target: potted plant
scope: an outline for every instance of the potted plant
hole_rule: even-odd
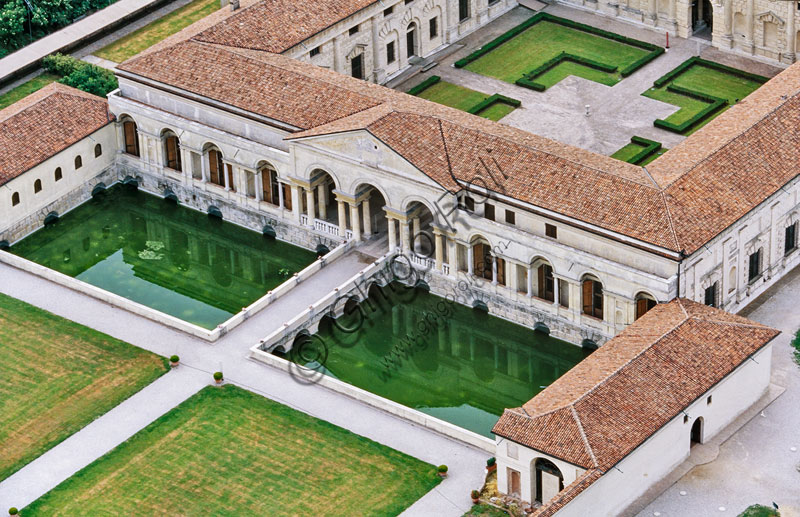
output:
[[[216,384],[221,384],[223,380],[223,376],[222,372],[215,372],[213,375],[214,381],[215,379]]]
[[[16,507],[12,507],[8,509],[9,516],[15,516],[19,513],[17,508]]]
[[[179,356],[177,355],[173,355],[169,357],[170,365],[173,368],[177,367],[179,363]]]
[[[492,457],[487,460],[487,466],[486,468],[488,473],[495,471],[497,467],[496,462],[496,458]]]
[[[472,502],[473,504],[477,504],[479,503],[480,493],[478,490],[473,489],[471,492],[471,496]]]
[[[446,478],[448,474],[448,467],[445,465],[439,465],[437,469],[438,475],[443,478]]]

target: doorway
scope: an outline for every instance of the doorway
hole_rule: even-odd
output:
[[[712,29],[713,21],[713,8],[710,0],[694,0],[691,5],[692,10],[692,14],[691,18],[692,22],[692,32],[695,33],[710,34]]]
[[[690,440],[691,446],[702,443],[702,423],[703,425],[702,417],[698,417],[693,423],[691,430],[690,436]]]
[[[351,69],[352,77],[359,79],[364,79],[363,63],[363,54],[359,54],[351,59]]]
[[[417,50],[416,46],[417,36],[416,38],[417,28],[416,23],[413,22],[408,25],[407,31],[407,57],[409,58],[413,57],[417,55]]]

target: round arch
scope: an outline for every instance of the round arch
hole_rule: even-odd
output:
[[[602,320],[604,316],[604,305],[603,301],[604,295],[604,285],[600,277],[592,273],[584,273],[581,277],[581,308],[583,314]]]
[[[224,166],[224,154],[219,146],[212,142],[205,142],[202,147],[202,151],[204,159],[204,166],[205,170],[203,171],[207,181],[218,186],[225,186]]]
[[[383,208],[389,205],[387,196],[383,189],[368,181],[359,181],[354,183],[353,195],[358,199],[362,199],[366,193],[368,196],[359,203],[357,213],[359,217],[359,228],[364,238],[369,239],[374,236],[386,234],[388,227],[388,222]],[[353,212],[350,210],[351,226],[352,228],[352,220]]]
[[[532,476],[531,474],[532,488],[533,500],[540,503],[545,503],[557,495],[564,487],[564,479],[563,474],[556,464],[546,458],[538,457],[532,460],[531,464]]]
[[[171,169],[178,171],[182,171],[181,142],[176,132],[170,128],[163,128],[160,132],[160,139],[162,147],[163,159],[163,165]]]
[[[637,292],[634,298],[635,302],[635,311],[634,320],[638,319],[658,304],[657,298],[650,293],[644,290]]]
[[[125,153],[139,158],[140,154],[138,133],[139,129],[139,125],[134,117],[126,113],[120,115],[118,118],[122,131],[123,149]]]
[[[553,262],[541,255],[535,255],[530,262],[532,278],[530,278],[531,290],[531,294],[541,299],[553,303],[555,299],[556,280],[554,274]]]

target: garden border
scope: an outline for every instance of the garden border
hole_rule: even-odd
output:
[[[441,81],[441,76],[435,75],[430,77],[408,90],[406,93],[410,95],[417,96],[425,90]]]
[[[623,77],[627,77],[666,51],[664,48],[657,45],[624,36],[608,31],[543,12],[539,12],[530,18],[474,51],[467,56],[455,62],[454,67],[462,68],[510,40],[541,21],[547,21],[626,44],[638,48],[650,51],[650,53],[624,68],[620,73]]]
[[[685,72],[693,66],[697,65],[727,73],[763,84],[767,82],[769,78],[724,65],[711,61],[703,59],[698,56],[692,56],[672,70],[668,72],[654,81],[654,87],[659,88],[672,81]]]
[[[543,74],[562,63],[568,61],[605,72],[612,73],[617,71],[618,67],[602,63],[589,59],[562,51],[558,55],[525,74],[515,82],[516,85],[539,91],[544,91],[547,87],[540,83],[534,82],[535,78]]]
[[[689,119],[678,125],[674,124],[663,119],[656,119],[653,126],[680,134],[683,134],[694,126],[703,121],[716,112],[728,105],[728,100],[704,94],[685,88],[670,84],[667,87],[667,91],[711,103],[706,107]]]
[[[517,108],[521,106],[521,101],[496,93],[487,98],[466,110],[467,113],[480,116],[479,113],[498,103],[508,105]],[[434,75],[408,90],[406,93],[417,96],[429,88],[441,82],[441,77]],[[475,91],[478,93],[484,93]]]
[[[626,161],[635,165],[638,165],[653,154],[657,152],[662,148],[662,143],[637,136],[632,136],[630,142],[644,147],[644,149]]]

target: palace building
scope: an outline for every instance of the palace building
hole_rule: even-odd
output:
[[[682,411],[694,416],[710,397],[736,398],[742,390],[739,379],[757,378],[759,384],[712,422],[708,416],[701,433],[715,433],[760,396],[769,379],[769,346],[773,331],[708,306],[736,313],[799,264],[797,228],[800,217],[800,63],[791,66],[645,168],[617,160],[386,88],[382,83],[516,6],[514,0],[402,0],[398,2],[261,0],[243,2],[213,14],[117,67],[119,87],[106,101],[56,84],[0,112],[0,141],[5,152],[0,167],[0,240],[11,244],[42,225],[49,214],[60,214],[90,198],[93,189],[129,179],[148,191],[258,231],[268,229],[280,239],[311,249],[352,240],[381,251],[403,250],[422,271],[433,293],[451,292],[465,276],[473,279],[471,305],[480,302],[493,314],[599,351],[521,408],[507,410],[497,426],[500,490],[546,503],[566,487],[569,500],[584,501],[595,485],[627,482],[609,469],[642,453],[655,438],[668,441],[672,427],[683,428]],[[585,0],[582,6],[688,34],[701,18],[712,24],[715,45],[758,54],[785,62],[794,62],[796,2],[699,2],[695,8],[679,0],[641,2],[625,6]],[[647,375],[666,367],[664,353],[687,353],[687,368],[671,370],[669,393],[681,393],[667,413],[612,416],[635,424],[635,431],[622,437],[604,436],[603,385],[632,397],[631,383],[657,382]],[[539,430],[563,425],[570,442],[539,444]],[[672,468],[685,451],[664,458],[658,476]],[[601,442],[625,440],[626,449],[603,449]]]

